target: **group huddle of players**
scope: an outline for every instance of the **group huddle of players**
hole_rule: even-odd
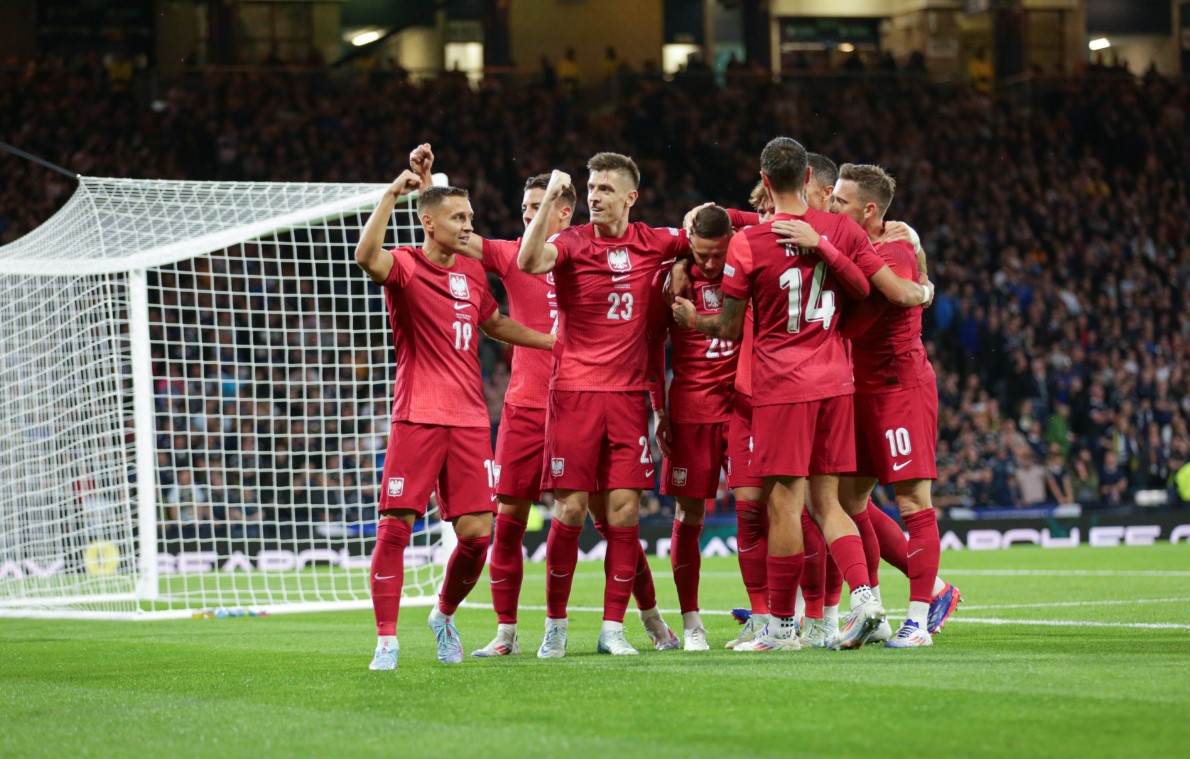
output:
[[[641,176],[631,157],[599,152],[587,162],[589,224],[571,225],[578,198],[569,176],[559,171],[527,180],[522,208],[526,231],[518,241],[486,240],[475,234],[466,190],[431,186],[432,146],[418,146],[365,225],[355,260],[385,292],[396,355],[397,378],[370,578],[378,638],[371,669],[396,669],[399,651],[396,633],[406,545],[433,492],[442,518],[452,522],[458,539],[429,622],[443,663],[461,663],[465,654],[452,616],[478,580],[491,548],[490,584],[498,625],[495,638],[473,657],[519,654],[517,613],[523,576],[523,539],[531,506],[548,489],[556,502],[546,548],[547,620],[538,658],[565,657],[568,631],[567,606],[587,514],[606,541],[604,611],[597,652],[635,656],[622,625],[631,596],[654,649],[710,649],[699,611],[700,538],[706,501],[715,497],[723,470],[735,497],[740,569],[751,607],[734,612],[744,626],[726,648],[763,652],[815,647],[850,650],[879,640],[892,649],[927,646],[960,601],[958,590],[939,578],[939,534],[929,492],[935,473],[937,382],[921,339],[921,311],[934,294],[915,232],[885,218],[896,184],[879,166],[835,164],[783,136],[765,145],[750,213],[703,205],[689,212],[681,230],[628,221]],[[661,491],[678,501],[669,553],[683,618],[680,640],[662,618],[637,525],[642,491],[655,485],[649,406],[662,454]],[[494,457],[482,387],[476,330],[516,347]],[[415,191],[425,238],[422,247],[384,249],[385,232],[398,198]],[[876,574],[881,557],[909,576],[909,613],[895,634],[885,617]],[[868,500],[876,483],[891,485],[908,534]],[[503,317],[488,289],[486,272],[502,279],[511,313]],[[850,612],[839,620],[842,581],[850,587]]]

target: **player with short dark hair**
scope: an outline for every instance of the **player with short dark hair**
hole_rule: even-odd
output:
[[[458,255],[473,234],[473,214],[467,192],[459,188],[425,187],[418,204],[425,237],[422,247],[383,248],[385,233],[397,199],[422,187],[422,180],[407,170],[389,186],[367,222],[355,252],[355,261],[384,290],[393,336],[397,370],[390,436],[383,470],[376,543],[372,557],[370,577],[378,640],[371,669],[388,670],[397,668],[399,650],[396,631],[404,573],[404,554],[416,519],[424,516],[431,492],[436,492],[440,517],[453,523],[459,542],[448,562],[444,585],[429,618],[442,663],[461,663],[464,652],[452,616],[481,574],[490,542],[495,484],[488,419],[478,357],[479,330],[511,344],[551,351],[556,341],[555,336],[530,329],[500,314],[479,263]]]

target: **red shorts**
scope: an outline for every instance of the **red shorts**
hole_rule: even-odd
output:
[[[541,498],[541,484],[545,439],[546,409],[528,408],[506,403],[503,408],[497,439],[495,455],[497,478],[496,491],[500,496],[537,501]]]
[[[671,422],[671,456],[664,459],[661,493],[665,495],[708,499],[716,497],[722,469],[726,458],[728,423],[683,423]]]
[[[734,397],[732,418],[728,429],[727,458],[726,465],[730,488],[748,487],[763,488],[763,479],[755,474],[752,465],[752,405],[750,396],[737,392]]]
[[[649,441],[648,413],[645,392],[592,392],[551,390],[547,410],[544,461],[541,486],[543,490],[562,489],[590,492],[616,488],[644,489],[653,487],[655,469]]]
[[[936,386],[930,384],[887,393],[875,394],[856,394],[855,401],[856,472],[861,476],[874,477],[885,484],[918,479],[937,479],[936,452],[938,401]]]
[[[808,402],[753,407],[753,429],[754,449],[752,463],[753,472],[761,476],[807,476],[852,473],[855,469],[855,448],[853,395],[845,395]]]
[[[491,513],[495,511],[495,470],[492,458],[489,428],[428,425],[399,421],[392,424],[383,470],[379,511],[403,509],[425,514],[431,492],[436,492],[440,519],[450,520],[469,513]]]

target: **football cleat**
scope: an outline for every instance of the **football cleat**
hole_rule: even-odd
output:
[[[369,666],[370,670],[378,671],[387,670],[396,670],[398,666],[399,647],[385,645],[376,649],[373,659]]]
[[[681,649],[682,642],[673,631],[659,616],[652,620],[643,622],[644,627],[656,651],[672,650]]]
[[[751,645],[738,648],[736,650],[760,652],[783,651],[796,651],[801,649],[801,643],[796,633],[781,637],[771,635],[767,625],[762,634],[752,641]]]
[[[948,582],[941,592],[934,596],[930,603],[927,621],[927,631],[931,634],[935,634],[941,631],[948,619],[962,601],[961,593],[958,588]]]
[[[737,637],[725,643],[725,649],[745,650],[763,631],[768,621],[768,614],[750,614],[748,618],[744,623]]]
[[[484,647],[472,652],[471,657],[492,657],[520,654],[519,639],[515,634],[510,637],[506,635],[497,634],[497,636],[488,644]]]
[[[917,623],[911,620],[906,620],[898,630],[895,636],[884,644],[886,648],[910,648],[928,646],[932,645],[932,638],[928,632],[921,630]]]
[[[684,636],[683,650],[690,651],[705,651],[709,650],[709,645],[707,639],[707,631],[702,628],[688,629],[684,631]]]
[[[838,634],[834,636],[828,647],[834,650],[857,649],[863,646],[879,628],[880,621],[886,616],[882,606],[868,586],[861,586],[851,593],[852,609],[840,626]]]
[[[880,620],[880,623],[874,631],[865,642],[864,644],[884,642],[889,641],[893,636],[893,632],[886,616]]]
[[[752,610],[745,608],[733,608],[731,611],[731,616],[741,625],[745,624],[749,621],[753,614]]]
[[[803,647],[824,648],[828,647],[833,638],[838,635],[838,625],[835,619],[824,619],[804,618],[804,622],[801,642]]]
[[[543,641],[537,653],[539,659],[562,658],[566,655],[567,637],[567,627],[558,625],[552,626],[547,623]]]
[[[436,639],[438,657],[439,661],[445,664],[457,664],[462,663],[464,657],[463,648],[457,628],[452,621],[440,620],[435,620],[435,615],[431,614],[427,624],[434,633]]]
[[[597,653],[604,654],[609,654],[615,656],[635,656],[639,653],[627,640],[624,635],[622,628],[621,630],[603,632],[600,636],[597,645]]]

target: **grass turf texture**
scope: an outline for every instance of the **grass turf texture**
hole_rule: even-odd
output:
[[[405,609],[399,629],[402,658],[397,672],[368,672],[375,632],[368,611],[249,618],[126,623],[0,619],[0,755],[12,757],[141,754],[254,756],[422,755],[505,756],[782,756],[819,752],[833,757],[889,753],[928,756],[1183,756],[1190,737],[1190,546],[1164,544],[1152,547],[943,553],[944,576],[962,588],[965,603],[929,649],[903,651],[868,648],[855,652],[738,653],[721,649],[738,627],[726,614],[705,614],[713,651],[654,653],[632,611],[625,626],[641,657],[619,658],[594,655],[600,614],[574,611],[566,660],[537,661],[544,611],[521,612],[522,655],[449,667],[437,663],[424,607]],[[726,610],[745,601],[734,559],[704,560],[703,609]],[[496,627],[486,587],[479,583],[472,606],[459,611],[458,622],[467,652],[486,644]],[[600,564],[579,564],[572,606],[599,607],[603,581]],[[882,591],[894,628],[904,613],[907,581],[882,565]],[[544,601],[544,565],[530,564],[522,598],[527,605]],[[677,602],[666,561],[653,561],[661,605],[671,610]],[[666,620],[679,629],[681,616],[671,611]]]

